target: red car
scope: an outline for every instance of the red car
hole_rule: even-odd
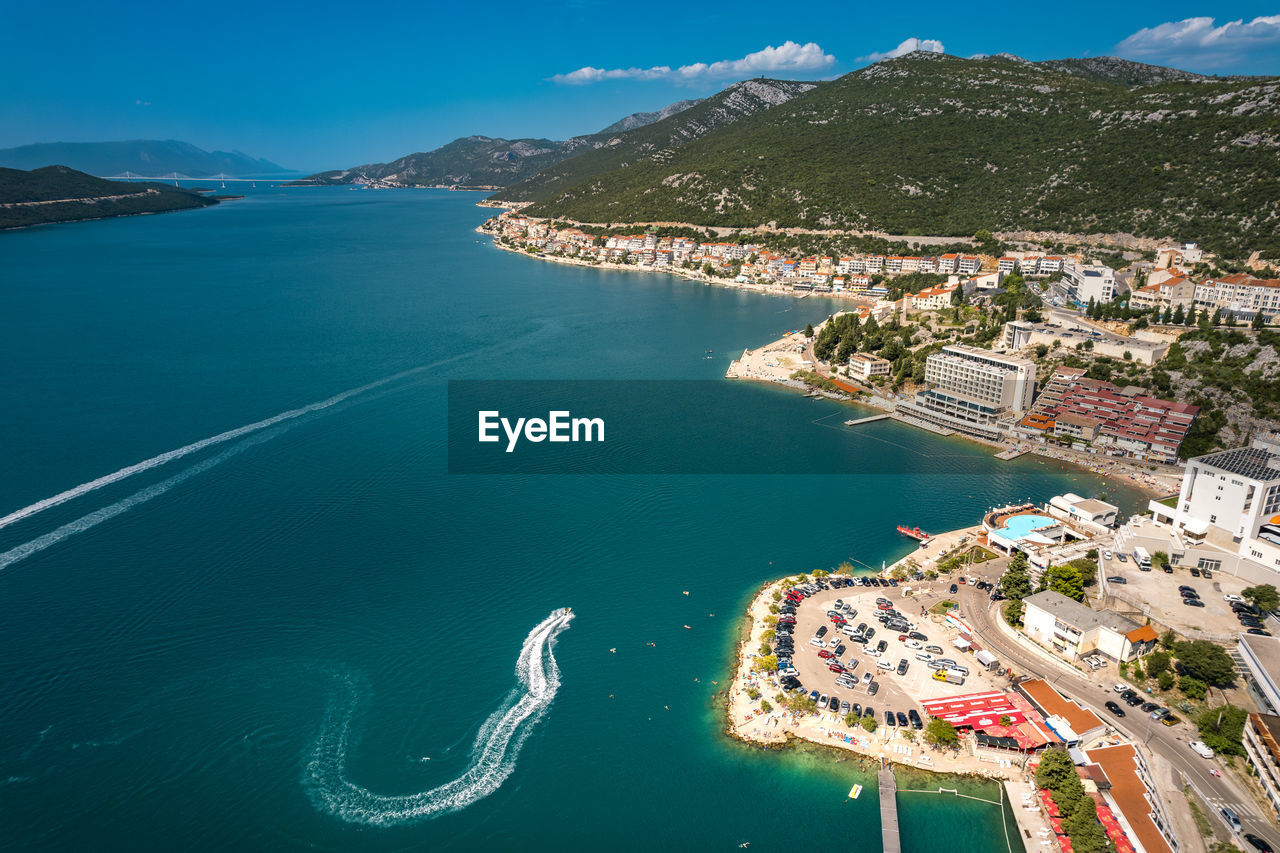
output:
[[[847,624],[844,618],[840,616],[834,616],[829,618],[831,622],[837,625],[842,625]]]
[[[831,663],[828,667],[830,671],[837,673],[842,673],[845,671],[845,667],[838,663]]]
[[[878,610],[885,611],[892,609],[892,604],[878,604],[877,607]]]
[[[818,652],[819,657],[825,659],[829,659],[834,657],[834,654],[831,650],[823,649]]]
[[[899,635],[898,639],[900,642],[904,642],[908,639],[908,635],[904,634],[903,635]]]

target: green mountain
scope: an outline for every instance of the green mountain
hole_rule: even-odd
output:
[[[867,67],[677,147],[659,147],[624,158],[606,172],[580,168],[602,151],[579,156],[499,195],[504,199],[535,199],[528,213],[598,223],[670,221],[706,225],[869,229],[901,234],[970,235],[981,229],[1116,233],[1193,240],[1232,256],[1257,249],[1270,258],[1280,254],[1280,78],[1204,78],[1123,61],[1067,60],[1039,64],[1008,56],[968,59],[916,52]],[[652,131],[697,112],[701,105],[639,132]]]
[[[543,172],[551,182],[564,172],[554,171],[557,164],[599,151],[604,152],[581,168],[602,171],[614,168],[639,151],[649,152],[682,143],[813,87],[812,83],[760,80],[735,84],[717,95],[701,101],[679,101],[658,111],[633,113],[597,133],[575,137],[565,141],[525,138],[512,140],[479,136],[463,137],[432,151],[412,154],[389,163],[378,163],[319,173],[293,185],[327,185],[364,183],[387,187],[424,186],[455,186],[504,189]]]
[[[100,179],[64,166],[49,166],[31,171],[0,168],[0,229],[50,223],[162,212],[210,206],[218,202],[194,192],[162,184],[121,182]]]
[[[507,202],[528,202],[553,198],[565,188],[577,185],[595,176],[605,174],[643,160],[662,161],[678,148],[741,120],[782,104],[815,88],[815,83],[760,78],[733,84],[720,92],[657,122],[610,137],[605,143],[545,168],[529,178],[498,193],[495,197]]]
[[[283,173],[289,170],[270,161],[249,156],[240,152],[206,151],[188,143],[175,140],[129,140],[124,141],[77,143],[41,143],[0,150],[0,167],[29,170],[53,164],[63,164],[80,171],[106,177],[123,176],[126,172],[149,177],[158,177],[176,172],[184,176],[199,177],[221,174],[241,177]]]

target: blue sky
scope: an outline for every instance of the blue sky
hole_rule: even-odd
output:
[[[560,138],[593,131],[629,113],[712,93],[736,79],[761,75],[804,79],[837,76],[915,42],[959,56],[1010,51],[1033,60],[1110,54],[1207,73],[1280,74],[1280,2],[1035,4],[994,2],[958,7],[948,3],[691,3],[662,0],[637,5],[596,2],[422,2],[198,3],[176,0],[123,3],[47,0],[3,0],[0,11],[0,148],[35,142],[151,138],[178,138],[208,149],[237,149],[299,169],[316,170],[391,159],[469,134]]]

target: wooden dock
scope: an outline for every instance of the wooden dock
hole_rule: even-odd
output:
[[[895,778],[890,766],[883,763],[878,772],[878,776],[882,830],[882,846],[885,853],[901,853],[896,800],[897,787]]]

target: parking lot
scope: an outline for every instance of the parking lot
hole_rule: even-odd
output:
[[[1106,582],[1107,591],[1134,607],[1147,606],[1152,619],[1186,636],[1197,637],[1201,632],[1211,635],[1234,635],[1244,630],[1223,595],[1238,595],[1249,584],[1231,575],[1213,571],[1211,578],[1193,577],[1187,567],[1172,567],[1172,573],[1166,573],[1158,566],[1153,566],[1151,571],[1140,571],[1131,557],[1127,556],[1122,562],[1117,553],[1108,561],[1103,553],[1098,572],[1103,579],[1116,576],[1124,578],[1125,584]],[[1180,585],[1194,588],[1204,606],[1198,607],[1184,604]]]
[[[901,587],[855,586],[821,590],[797,604],[793,636],[794,650],[791,661],[805,692],[816,690],[819,694],[873,709],[878,726],[885,726],[885,710],[907,713],[914,709],[924,717],[919,700],[997,689],[995,681],[970,654],[962,653],[951,644],[959,632],[943,624],[940,616],[920,616],[920,605],[904,594]],[[908,631],[886,629],[877,619],[877,598],[890,602],[926,639],[912,641]],[[951,659],[969,671],[961,685],[933,679],[934,670],[916,656],[924,652],[936,659]],[[855,627],[864,623],[875,631],[865,646],[842,633],[828,612],[839,609],[836,602],[851,604],[855,613],[845,615],[847,625]],[[830,665],[837,661],[851,670],[847,676],[858,679],[856,688],[836,684],[841,674],[831,671]],[[878,687],[873,696],[864,675],[871,671],[872,681]],[[845,649],[839,654],[829,643],[837,637]],[[868,653],[883,641],[886,649],[878,656]],[[899,675],[897,669],[901,660],[907,662],[905,675]],[[810,642],[821,631],[821,647]],[[890,668],[878,667],[879,660],[886,661]],[[836,655],[827,658],[819,652]]]

